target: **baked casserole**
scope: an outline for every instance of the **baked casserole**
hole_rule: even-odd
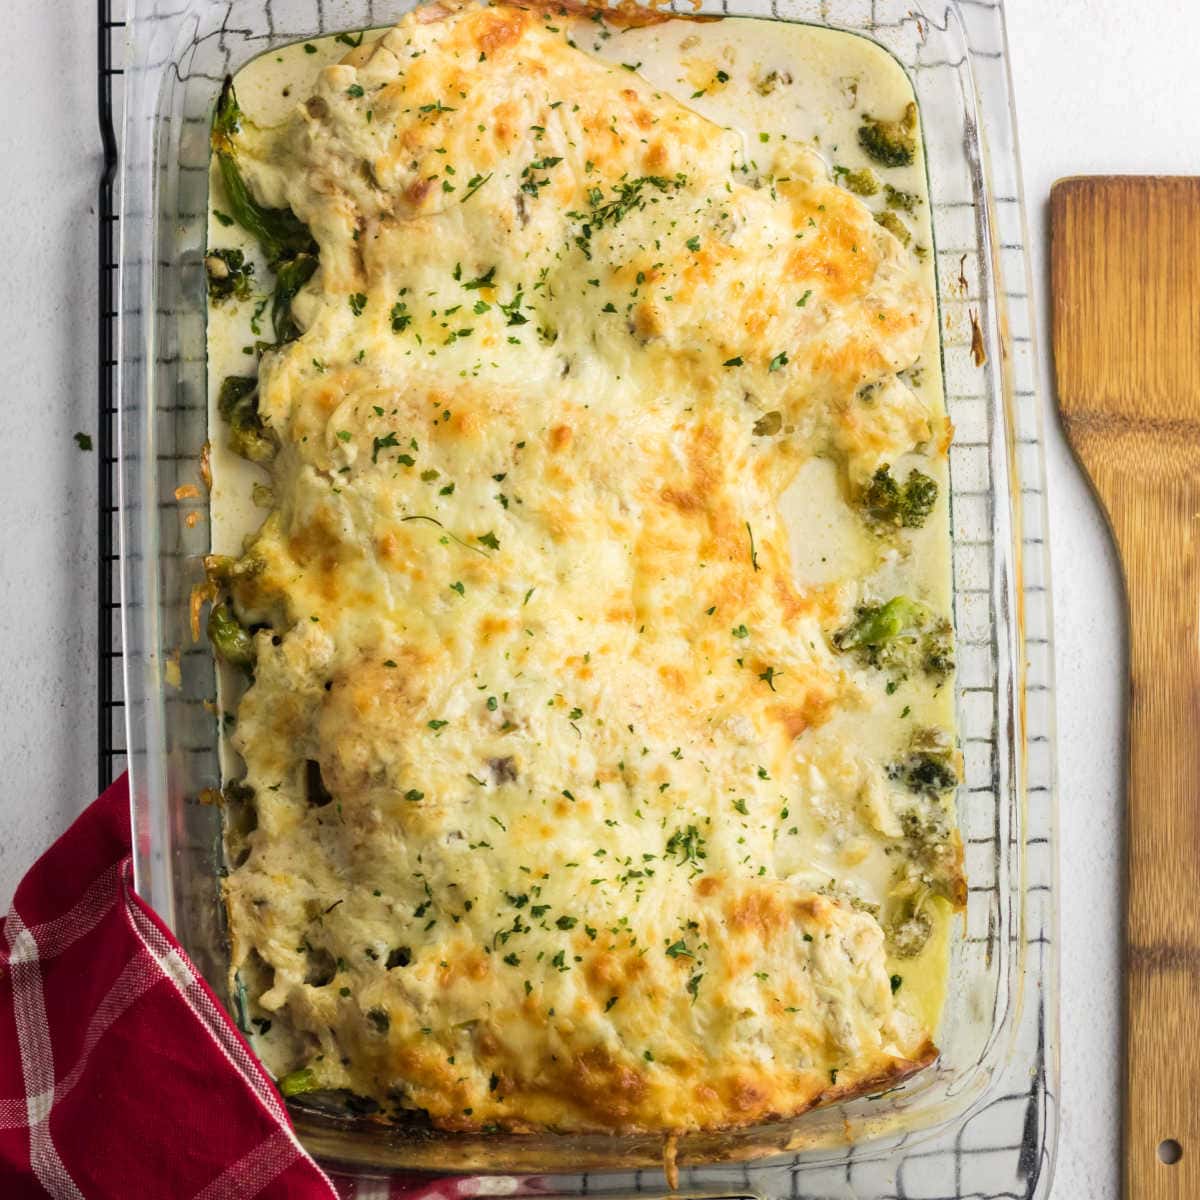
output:
[[[800,28],[810,54],[776,69],[742,22],[668,21],[633,30],[595,13],[502,5],[428,6],[373,34],[288,51],[305,85],[286,84],[286,117],[255,125],[227,84],[215,115],[209,258],[214,498],[253,494],[261,509],[209,563],[210,636],[225,665],[227,904],[235,974],[256,1048],[286,1093],[452,1130],[676,1132],[757,1124],[886,1087],[933,1061],[950,920],[966,896],[954,816],[953,652],[948,599],[947,453],[918,114],[899,68],[859,38],[852,53]],[[722,96],[759,109],[791,105],[853,132],[836,143],[718,124],[701,110]],[[659,48],[672,88],[623,55],[632,44]]]

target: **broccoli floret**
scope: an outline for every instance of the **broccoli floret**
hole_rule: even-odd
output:
[[[231,608],[226,602],[212,607],[207,625],[208,636],[215,652],[224,660],[232,665],[247,667],[253,666],[255,659],[255,650],[253,637],[238,621]]]
[[[757,92],[765,97],[773,92],[779,84],[790,85],[793,81],[791,75],[786,72],[782,73],[772,70],[756,81],[754,85]]]
[[[952,671],[954,666],[949,622],[937,618],[926,606],[901,594],[882,604],[859,604],[852,623],[836,633],[832,640],[837,650],[853,653],[860,663],[901,676],[918,669],[934,677],[944,677]]]
[[[858,132],[859,143],[870,157],[885,167],[898,167],[910,165],[914,160],[916,149],[917,110],[915,103],[909,102],[900,118],[896,120],[884,120],[864,114],[863,123]]]
[[[231,297],[243,300],[249,296],[251,289],[251,278],[254,272],[253,264],[245,261],[244,252],[238,248],[211,250],[205,259],[209,298],[216,305]]]
[[[242,177],[237,161],[236,140],[244,121],[231,80],[227,77],[214,112],[210,137],[231,214],[239,224],[256,238],[269,265],[276,277],[272,300],[272,314],[277,345],[296,339],[301,331],[291,316],[291,300],[316,269],[318,248],[309,230],[290,209],[275,209],[262,206],[254,198]]]
[[[875,215],[876,222],[895,236],[904,246],[908,246],[911,241],[912,236],[910,231],[904,223],[892,211],[885,211]]]
[[[920,197],[915,193],[898,189],[889,183],[884,183],[885,201],[888,208],[905,211],[911,214],[915,211],[916,206],[920,201]]]
[[[291,1097],[316,1090],[321,1087],[312,1068],[304,1067],[286,1074],[277,1081],[279,1089],[284,1097]]]
[[[314,273],[319,262],[315,254],[302,252],[294,258],[280,263],[276,269],[276,281],[271,304],[272,320],[277,344],[282,344],[297,339],[303,332],[292,317],[291,304],[294,297]]]
[[[900,958],[913,958],[922,951],[932,932],[932,920],[923,912],[917,911],[910,905],[904,905],[889,922],[885,932],[888,945],[893,954]]]
[[[230,427],[230,449],[250,461],[262,463],[270,460],[276,452],[276,446],[262,421],[258,408],[258,382],[255,377],[229,376],[222,383],[218,398],[218,412]]]
[[[912,528],[922,526],[935,504],[938,493],[938,485],[932,478],[914,469],[903,484],[898,483],[891,474],[889,464],[884,464],[877,470],[861,496],[861,507],[868,518],[879,525]]]
[[[880,189],[879,180],[869,167],[853,170],[840,166],[835,166],[833,170],[840,183],[850,191],[859,196],[872,196],[878,193]]]
[[[957,771],[948,756],[921,751],[912,753],[889,767],[889,776],[903,783],[910,791],[930,795],[935,795],[956,787],[958,783]]]

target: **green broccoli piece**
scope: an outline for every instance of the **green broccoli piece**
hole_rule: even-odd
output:
[[[887,944],[892,953],[899,958],[911,958],[917,956],[924,948],[932,932],[932,920],[927,914],[917,909],[910,900],[901,906],[889,921],[885,930]]]
[[[237,162],[235,138],[242,128],[243,115],[239,106],[231,77],[226,77],[214,114],[210,138],[233,218],[257,239],[272,269],[277,269],[278,264],[304,252],[315,253],[316,247],[308,228],[288,209],[273,209],[262,206],[254,199],[241,175]]]
[[[832,642],[839,651],[853,653],[862,665],[888,671],[901,677],[918,668],[928,675],[940,678],[950,674],[954,665],[949,621],[937,618],[926,606],[901,594],[883,604],[862,604],[856,609],[854,621],[833,635]]]
[[[302,332],[291,317],[291,300],[317,268],[318,247],[309,230],[290,209],[275,209],[262,206],[253,197],[242,176],[237,162],[236,137],[242,128],[243,118],[231,78],[227,76],[214,113],[209,142],[215,155],[231,214],[238,223],[255,237],[276,277],[272,300],[272,315],[277,346],[293,340]]]
[[[304,1067],[291,1072],[278,1079],[278,1086],[281,1093],[284,1097],[291,1097],[316,1090],[320,1087],[312,1068]]]
[[[263,463],[274,457],[276,445],[262,421],[258,408],[258,382],[255,377],[229,376],[222,383],[218,396],[218,412],[230,427],[230,448],[236,453],[253,462]]]
[[[888,778],[893,779],[920,796],[936,797],[959,786],[959,771],[954,765],[953,751],[948,750],[913,750],[888,767]]]
[[[238,559],[228,555],[209,554],[204,557],[203,564],[207,579],[217,587],[230,587],[243,580],[252,578],[262,573],[266,565],[262,558],[246,557]]]
[[[912,237],[911,232],[902,220],[898,218],[894,212],[884,211],[875,215],[876,222],[891,233],[906,247],[910,244]]]
[[[318,265],[318,259],[314,253],[302,252],[293,259],[280,263],[276,269],[276,281],[271,304],[272,320],[277,344],[283,344],[296,339],[303,332],[292,317],[291,304],[295,296],[314,273]]]
[[[900,118],[896,120],[885,120],[864,114],[863,122],[858,131],[859,144],[873,160],[885,167],[898,167],[910,165],[914,161],[916,148],[917,109],[914,102],[909,102]]]
[[[877,470],[861,496],[861,507],[868,518],[879,525],[910,528],[921,527],[933,508],[938,494],[938,485],[932,478],[914,469],[903,484],[898,483],[891,474],[889,464],[884,464]]]
[[[209,299],[216,305],[231,297],[243,300],[249,296],[254,268],[253,263],[246,262],[243,250],[230,248],[210,251],[205,260]]]
[[[255,650],[253,637],[238,621],[228,603],[223,603],[212,606],[207,625],[207,633],[214,650],[224,661],[236,666],[251,667],[255,660]]]
[[[840,166],[834,166],[833,171],[839,182],[848,190],[857,195],[867,197],[877,194],[880,189],[879,180],[869,167],[853,170]]]
[[[916,205],[920,203],[920,198],[918,194],[898,189],[889,183],[884,183],[885,201],[888,208],[904,211],[911,214],[915,211]]]

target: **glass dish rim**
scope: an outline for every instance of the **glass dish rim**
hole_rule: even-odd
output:
[[[153,873],[148,868],[148,864],[146,856],[143,852],[143,847],[139,841],[138,852],[135,857],[135,879],[140,891],[144,885],[146,891],[142,894],[148,894],[147,899],[153,899],[155,892],[153,885]],[[794,20],[795,18],[775,16],[771,14],[755,12],[740,12],[736,11],[739,6],[735,5],[735,11],[727,13],[728,15],[739,16],[750,16],[765,19]],[[1010,547],[1014,558],[1014,565],[1019,569],[1019,562],[1022,550],[1022,543],[1014,537],[1014,539]],[[1014,652],[1024,646],[1024,641],[1021,630],[1019,626],[1014,626],[1015,631],[1014,644],[1013,646]],[[969,1106],[967,1109],[951,1118],[947,1118],[950,1122],[964,1120],[972,1110]],[[847,30],[857,36],[867,37],[871,40],[869,35],[860,30],[854,29]],[[932,1135],[938,1127],[932,1126],[922,1132],[920,1136]],[[952,9],[957,10],[957,0],[949,0],[947,7],[948,11]],[[804,23],[819,24],[824,24],[828,27],[838,28],[828,22],[810,21]],[[1014,505],[1019,503],[1020,498],[1019,494],[1012,498]],[[768,1131],[761,1128],[752,1132],[760,1135]],[[606,1135],[602,1135],[606,1143],[611,1143],[611,1139]],[[883,48],[896,57],[889,47],[885,46]],[[1010,745],[1007,748],[1010,753],[1016,748]],[[128,673],[131,667],[127,660],[126,668]],[[1024,904],[1024,894],[1022,890],[1021,899]],[[985,189],[987,185],[987,178],[985,177],[984,181]],[[1023,804],[1025,800],[1023,794],[1020,798]],[[123,170],[125,161],[124,155],[122,158]],[[1018,953],[1023,953],[1023,946],[1019,949]],[[980,1102],[986,1092],[980,1094]],[[714,1161],[710,1158],[707,1158],[703,1161]],[[348,26],[348,28],[357,28],[357,26]],[[295,40],[289,36],[288,41]],[[124,255],[124,245],[122,248],[122,255]],[[1053,963],[1050,969],[1053,974]],[[529,1169],[545,1169],[543,1167]],[[904,68],[904,62],[899,63]],[[1017,819],[1020,819],[1020,814],[1017,814]],[[1026,262],[1026,271],[1028,270],[1028,266]],[[122,401],[124,404],[124,396],[122,396]],[[122,358],[125,354],[122,350]],[[1018,607],[1018,617],[1019,615],[1019,605]],[[124,453],[124,447],[121,452]],[[1039,468],[1041,464],[1039,459]],[[129,566],[126,562],[125,566]],[[283,44],[282,41],[278,44]]]

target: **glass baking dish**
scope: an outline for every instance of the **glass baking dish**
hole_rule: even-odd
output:
[[[864,34],[885,46],[909,73],[922,111],[935,241],[947,403],[956,432],[950,460],[954,601],[958,645],[957,710],[966,774],[957,799],[970,891],[965,921],[954,937],[939,1063],[895,1089],[774,1126],[682,1137],[677,1148],[681,1189],[691,1194],[838,1197],[1044,1196],[1050,1187],[1056,1126],[1057,1030],[1052,682],[1042,451],[1023,215],[1000,0],[706,0],[678,11],[814,23]],[[161,913],[228,1008],[227,950],[217,886],[221,871],[219,812],[200,798],[220,783],[213,665],[206,645],[192,641],[188,602],[209,545],[206,494],[199,467],[207,430],[204,255],[211,109],[223,77],[266,49],[319,34],[391,24],[413,4],[402,0],[135,0],[127,16],[120,192],[119,414],[125,707],[138,891]],[[292,1105],[302,1142],[324,1160],[371,1173],[399,1169],[479,1171],[475,1191],[623,1194],[664,1191],[661,1138],[468,1135],[382,1128],[361,1120],[333,1117]]]

